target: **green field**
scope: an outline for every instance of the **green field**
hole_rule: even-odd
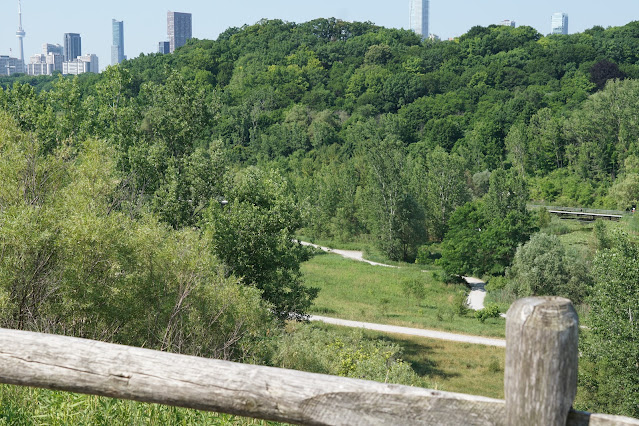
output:
[[[362,262],[346,259],[334,254],[319,254],[301,266],[307,285],[320,288],[320,293],[311,309],[311,313],[345,319],[456,332],[465,334],[498,337],[504,337],[505,323],[503,319],[490,319],[482,324],[470,313],[461,316],[456,311],[459,299],[458,292],[467,290],[465,286],[460,284],[446,284],[434,278],[432,270],[424,270],[418,265],[410,265],[399,268],[372,266]],[[425,297],[421,301],[405,295],[402,284],[409,279],[421,282],[425,287]]]

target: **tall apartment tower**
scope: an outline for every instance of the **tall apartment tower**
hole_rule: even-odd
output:
[[[169,54],[170,52],[170,42],[166,41],[160,41],[158,44],[158,53],[163,54]]]
[[[80,34],[74,33],[64,33],[64,61],[71,61],[82,55],[81,44],[81,39]]]
[[[421,36],[422,40],[428,39],[429,35],[429,0],[410,0],[409,7],[410,14],[409,15],[409,23],[410,29]]]
[[[551,27],[551,34],[559,34],[568,35],[568,15],[565,13],[560,12],[552,14]]]
[[[124,54],[124,38],[123,21],[118,21],[112,18],[112,35],[113,41],[111,49],[111,65],[115,65],[121,63],[125,59]]]
[[[175,49],[185,45],[188,40],[192,38],[192,15],[189,13],[173,12],[169,11],[167,14],[167,30],[170,46],[170,53],[173,53]]]
[[[22,65],[22,69],[16,72],[24,72],[25,67],[24,56],[24,49],[23,44],[24,38],[26,34],[22,27],[21,1],[18,0],[18,9],[19,25],[16,34],[19,44],[19,60]]]

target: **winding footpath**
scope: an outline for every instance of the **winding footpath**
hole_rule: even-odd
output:
[[[500,347],[505,347],[506,343],[504,339],[491,338],[459,334],[425,329],[395,326],[339,319],[312,315],[309,320],[341,326],[366,329],[388,333],[409,335],[434,339]],[[463,277],[471,288],[467,302],[470,308],[474,310],[478,310],[483,309],[486,292],[484,282],[477,278]],[[333,253],[349,259],[364,262],[376,266],[398,268],[396,266],[375,262],[364,259],[362,251],[332,249],[307,242],[299,241],[303,246],[310,246],[329,253]]]
[[[401,334],[428,338],[489,346],[505,347],[507,342],[503,339],[492,338],[459,334],[434,330],[404,327],[355,321],[345,320],[320,316],[311,316],[309,320],[341,326],[366,329],[371,330],[394,334]]]
[[[471,290],[468,295],[467,302],[469,308],[476,311],[484,308],[484,302],[486,295],[485,282],[477,278],[469,277],[463,277],[467,284],[470,286]]]

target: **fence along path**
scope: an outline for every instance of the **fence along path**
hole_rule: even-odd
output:
[[[4,383],[78,392],[139,401],[165,404],[293,423],[317,425],[433,424],[444,425],[533,425],[639,425],[639,419],[577,412],[570,409],[576,388],[578,320],[569,300],[558,298],[528,298],[516,302],[509,312],[507,322],[507,350],[505,374],[505,401],[476,396],[259,366],[175,354],[69,337],[0,329],[0,382]]]

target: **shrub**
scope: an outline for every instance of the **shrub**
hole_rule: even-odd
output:
[[[570,298],[573,302],[578,303],[586,296],[591,286],[591,279],[589,273],[589,265],[578,254],[566,251],[558,236],[539,233],[534,235],[528,243],[519,246],[515,255],[512,266],[507,271],[506,275],[509,280],[506,289],[519,297],[524,297],[532,295],[556,295]]]
[[[453,304],[454,313],[458,315],[458,316],[462,316],[466,315],[469,310],[467,303],[468,293],[464,290],[460,290],[454,295]]]
[[[482,323],[484,323],[486,319],[491,318],[499,318],[500,314],[498,306],[495,304],[490,304],[484,308],[480,310],[475,312],[475,317]]]
[[[318,325],[312,324],[296,324],[282,338],[273,358],[273,364],[278,367],[293,369],[324,374],[329,374],[392,383],[410,385],[416,384],[419,378],[408,363],[401,360],[402,350],[398,345],[383,340],[366,338],[360,330],[353,330],[343,333],[327,330]]]
[[[423,282],[419,280],[415,279],[406,279],[401,282],[404,295],[408,298],[413,298],[419,303],[425,298],[426,294],[426,288]]]
[[[508,282],[507,278],[503,276],[495,276],[493,277],[489,277],[491,278],[487,281],[486,288],[485,286],[486,291],[492,291],[501,290],[505,288]]]

